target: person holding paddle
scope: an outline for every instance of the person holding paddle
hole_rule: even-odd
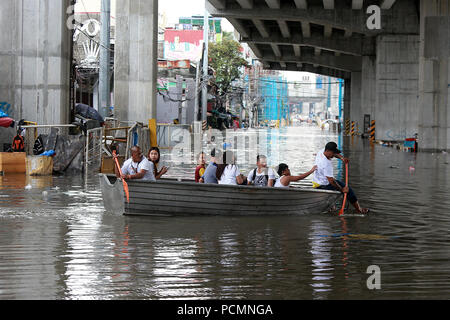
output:
[[[341,151],[337,148],[337,144],[334,142],[330,142],[326,144],[325,149],[321,150],[316,156],[315,163],[317,165],[317,169],[314,174],[313,179],[313,184],[314,188],[328,190],[336,190],[346,194],[350,203],[354,206],[357,212],[364,214],[369,212],[369,209],[365,208],[361,208],[357,198],[353,190],[342,182],[334,178],[332,160],[334,158],[338,158],[348,165],[349,160],[341,155]]]
[[[135,179],[133,180],[152,181],[156,181],[154,173],[154,164],[145,157],[143,155],[139,146],[133,146],[131,149],[131,158],[125,161],[121,169],[123,176],[126,180]],[[120,174],[116,166],[115,168],[115,173],[117,177],[120,177]]]

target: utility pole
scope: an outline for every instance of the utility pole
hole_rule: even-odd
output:
[[[339,96],[338,100],[339,118],[339,132],[342,130],[343,126],[343,120],[342,116],[343,110],[343,95],[342,88],[343,90],[344,81],[343,79],[339,79]]]
[[[184,81],[182,76],[180,75],[176,75],[176,85],[178,101],[178,118],[179,124],[183,124],[184,123],[183,116],[183,83]]]
[[[200,107],[199,100],[200,100],[199,97],[200,92],[199,91],[200,73],[200,64],[201,60],[199,60],[196,67],[196,77],[195,94],[194,99],[195,97],[195,101],[194,106],[195,104],[194,112],[194,121],[199,121],[199,105]]]
[[[206,112],[207,114],[208,89],[208,58],[209,36],[209,15],[206,9],[206,0],[205,3],[204,26],[204,47],[203,64],[203,68],[202,91],[202,121],[206,121],[207,117]]]
[[[110,17],[111,5],[110,0],[102,0],[101,5],[101,37],[100,41],[101,45],[100,50],[100,59],[99,82],[99,112],[101,116],[105,118],[109,115],[108,109],[111,103],[110,94]]]

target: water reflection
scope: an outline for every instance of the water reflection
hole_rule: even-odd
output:
[[[220,299],[227,298],[316,299],[449,298],[450,219],[446,213],[450,200],[447,194],[449,177],[448,154],[410,154],[368,143],[360,139],[341,138],[312,127],[265,131],[269,133],[260,142],[277,141],[279,158],[270,153],[271,166],[283,161],[289,164],[294,172],[303,172],[313,166],[314,154],[330,140],[337,141],[346,156],[351,159],[349,179],[362,204],[371,208],[373,213],[365,217],[355,216],[335,217],[324,214],[287,217],[128,217],[109,214],[104,211],[97,177],[57,177],[35,178],[20,176],[0,176],[0,299]],[[366,286],[369,265],[377,265],[381,268],[382,290],[369,290]],[[169,151],[163,150],[162,158],[171,168],[171,176],[193,175],[195,163],[177,167],[171,165]],[[254,163],[242,164],[243,173],[253,168]],[[335,170],[340,170],[339,163],[334,161]],[[337,177],[343,179],[342,169]]]
[[[313,294],[316,299],[327,299],[327,292],[331,291],[331,281],[333,278],[333,271],[334,269],[331,257],[331,253],[330,251],[332,247],[328,242],[329,238],[321,236],[333,234],[332,233],[328,226],[321,221],[314,220],[311,224],[310,245],[311,247],[310,251],[312,255],[312,277],[311,285],[313,288]]]

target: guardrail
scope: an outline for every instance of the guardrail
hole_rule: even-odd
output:
[[[99,172],[101,167],[102,159],[102,147],[103,143],[104,127],[98,127],[100,128],[89,129],[86,134],[85,153],[85,174],[94,170]]]

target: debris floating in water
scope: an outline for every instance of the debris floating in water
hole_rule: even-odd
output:
[[[26,186],[25,189],[28,190],[32,189],[32,186],[30,184]]]

